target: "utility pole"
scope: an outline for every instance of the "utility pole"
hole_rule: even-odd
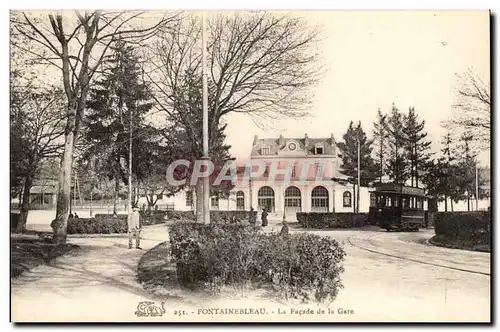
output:
[[[207,43],[206,28],[205,11],[202,14],[202,61],[203,105],[203,159],[208,162],[209,161],[208,126],[208,85],[207,78],[208,74],[207,67]],[[209,192],[209,177],[208,175],[203,178],[203,207],[204,215],[203,220],[205,224],[210,223],[210,214],[209,205],[210,201]],[[208,165],[206,165],[207,169],[208,171]]]
[[[479,187],[479,183],[478,183],[479,178],[478,171],[478,164],[476,161],[475,174],[476,186],[475,191],[476,209],[477,212],[479,210],[478,205]]]
[[[361,174],[360,165],[360,141],[358,136],[357,141],[357,186],[356,209],[356,213],[359,213],[360,191],[360,178]]]
[[[133,147],[132,141],[133,137],[132,116],[132,109],[129,109],[129,161],[128,188],[128,213],[130,214],[132,210],[132,145]]]

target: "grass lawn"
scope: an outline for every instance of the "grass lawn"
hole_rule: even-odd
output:
[[[11,238],[11,278],[17,277],[22,273],[31,269],[39,265],[44,264],[55,258],[64,254],[79,246],[69,244],[59,245],[55,245],[46,240],[35,238],[22,237],[20,238]]]

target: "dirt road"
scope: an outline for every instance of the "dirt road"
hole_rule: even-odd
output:
[[[80,245],[81,249],[59,258],[49,265],[40,266],[12,281],[12,320],[18,321],[246,321],[329,321],[333,322],[418,321],[467,321],[486,322],[490,320],[490,257],[488,253],[471,252],[441,248],[425,244],[425,240],[433,235],[431,230],[424,230],[417,233],[389,233],[372,230],[323,231],[314,233],[332,237],[344,243],[347,254],[343,279],[344,287],[333,304],[320,306],[315,304],[281,303],[266,299],[265,294],[254,293],[230,298],[209,298],[192,293],[185,297],[167,298],[165,305],[166,314],[158,317],[138,317],[134,314],[140,301],[151,301],[160,306],[160,299],[149,296],[136,281],[137,264],[144,251],[127,249],[127,238],[71,238],[70,242]],[[143,233],[142,247],[146,250],[168,239],[165,226],[155,226],[146,229]],[[245,313],[237,314],[214,313],[215,308],[264,309],[266,314]],[[324,310],[325,314],[318,314],[318,310]]]

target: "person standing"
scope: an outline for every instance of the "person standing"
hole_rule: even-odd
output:
[[[132,211],[128,216],[128,231],[129,245],[129,249],[132,249],[133,240],[133,236],[135,236],[136,242],[135,248],[138,249],[142,249],[140,246],[140,215],[137,207],[133,207]]]
[[[253,207],[250,208],[249,223],[254,226],[255,226],[256,221],[254,215],[254,211]]]
[[[268,221],[267,218],[268,213],[266,208],[263,208],[262,214],[261,216],[262,222],[262,226],[264,227],[268,225]]]

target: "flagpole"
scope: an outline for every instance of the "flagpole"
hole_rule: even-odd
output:
[[[208,137],[208,85],[207,78],[208,74],[207,67],[207,46],[206,25],[205,12],[202,12],[202,67],[203,99],[203,159],[207,161],[209,160]],[[204,216],[203,218],[205,224],[210,223],[209,192],[209,177],[208,175],[203,178],[203,206]],[[204,166],[208,169],[208,165]]]

